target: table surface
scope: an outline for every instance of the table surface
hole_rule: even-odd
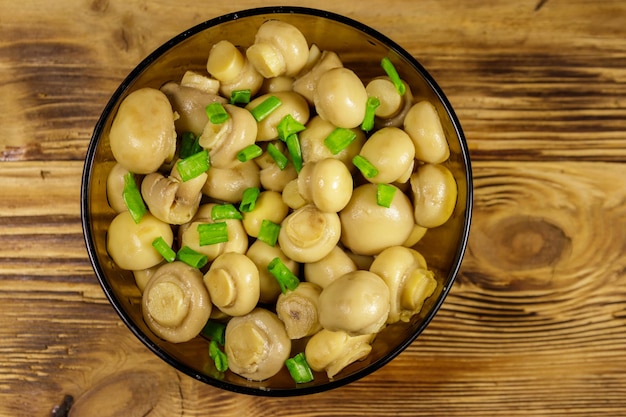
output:
[[[474,1],[433,0],[319,1],[292,0],[290,4],[328,9],[366,23],[398,42],[422,62],[447,94],[462,123],[474,164],[475,209],[467,253],[457,280],[438,315],[420,337],[388,366],[353,384],[330,392],[289,399],[266,398],[226,393],[178,373],[148,351],[121,322],[99,287],[85,251],[80,221],[79,196],[83,160],[95,122],[115,87],[144,56],[182,30],[227,12],[264,5],[261,1],[244,0],[225,4],[193,1],[135,0],[5,0],[0,2],[0,271],[0,416],[49,416],[67,395],[76,400],[99,397],[109,408],[78,415],[158,416],[351,416],[626,415],[626,111],[626,2],[618,1],[554,0]]]

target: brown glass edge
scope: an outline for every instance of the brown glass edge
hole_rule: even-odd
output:
[[[424,67],[412,56],[407,53],[396,43],[381,33],[353,19],[327,11],[303,7],[278,6],[247,9],[213,18],[197,25],[174,37],[147,56],[124,80],[112,95],[95,126],[86,154],[81,186],[81,218],[84,238],[90,260],[97,278],[106,296],[121,319],[140,341],[159,357],[171,366],[196,379],[213,386],[230,391],[249,395],[282,397],[313,394],[340,387],[362,378],[381,368],[399,354],[419,336],[434,317],[450,290],[459,271],[466,248],[469,235],[473,204],[472,172],[467,144],[459,121],[444,93]],[[166,51],[199,32],[222,23],[245,17],[273,14],[304,14],[332,20],[351,26],[382,42],[392,50],[407,61],[419,71],[443,105],[453,125],[458,138],[466,174],[466,191],[465,221],[459,247],[454,258],[454,266],[449,273],[443,289],[431,311],[412,335],[382,358],[368,367],[344,378],[316,386],[288,389],[276,389],[266,390],[236,385],[208,377],[178,362],[166,352],[139,331],[117,300],[110,285],[106,281],[103,269],[99,266],[91,229],[89,194],[92,166],[99,138],[107,120],[107,116],[135,79],[154,61]]]

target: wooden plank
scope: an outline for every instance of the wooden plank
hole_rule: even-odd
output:
[[[397,410],[396,415],[432,415],[433,410],[448,416],[521,415],[559,415],[568,409],[578,409],[581,415],[613,415],[626,408],[626,363],[620,358],[626,342],[626,285],[623,230],[626,193],[619,181],[626,173],[623,164],[599,163],[477,162],[475,166],[476,203],[473,231],[461,274],[439,314],[420,338],[386,367],[349,387],[314,396],[289,400],[247,397],[222,392],[177,373],[147,350],[119,320],[84,262],[77,257],[74,278],[59,275],[62,264],[51,260],[18,279],[9,279],[5,270],[0,293],[0,355],[5,359],[0,362],[0,415],[20,415],[20,409],[34,410],[32,415],[43,415],[67,394],[78,398],[97,398],[98,390],[130,389],[123,376],[139,372],[158,376],[156,389],[148,376],[141,383],[159,392],[159,402],[150,397],[154,415],[178,415],[183,408],[186,415],[202,415],[204,409],[226,416],[236,416],[243,410],[254,416],[389,415],[389,410]],[[78,253],[72,233],[58,240],[59,252]],[[18,247],[9,261],[0,259],[0,269],[16,260],[33,257],[28,247]],[[15,236],[18,228],[26,236],[38,234],[25,225],[9,229],[8,236]],[[46,234],[65,226],[63,221],[45,225]],[[59,194],[75,194],[70,180]],[[68,206],[70,219],[76,215],[76,206]]]
[[[354,10],[353,6],[327,2],[316,5],[354,18],[372,26],[395,40],[420,60],[447,93],[463,124],[475,159],[494,159],[552,160],[565,157],[587,160],[625,161],[626,157],[623,134],[626,116],[626,52],[622,41],[625,31],[621,23],[626,7],[621,1],[605,1],[591,8],[584,2],[545,2],[537,11],[538,1],[526,1],[515,4],[478,3],[471,6],[471,21],[466,13],[457,13],[458,4],[447,8],[440,2],[395,1],[392,7],[376,7]],[[68,26],[61,18],[65,5],[59,4],[48,14],[39,14],[38,2],[32,0],[20,16],[36,26],[36,31],[18,21],[5,23],[0,30],[4,42],[0,47],[0,57],[8,63],[0,74],[4,99],[0,106],[0,125],[9,127],[0,145],[0,160],[81,159],[99,114],[117,85],[142,58],[175,34],[204,20],[256,4],[252,2],[234,6],[220,5],[201,15],[192,5],[155,3],[150,9],[138,10],[129,3],[94,1],[79,11],[81,18]],[[142,21],[147,12],[158,31],[150,31],[148,23]],[[16,12],[11,5],[5,5],[6,13]],[[175,23],[167,17],[176,14]]]

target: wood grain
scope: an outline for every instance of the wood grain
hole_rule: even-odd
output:
[[[87,258],[80,223],[80,184],[84,157],[94,124],[114,89],[143,57],[178,32],[220,14],[264,4],[253,0],[211,5],[188,1],[101,0],[0,2],[0,232],[0,416],[50,416],[66,395],[73,396],[72,416],[104,415],[145,416],[455,416],[626,416],[626,164],[626,4],[616,0],[598,2],[541,0],[493,1],[410,0],[345,2],[298,0],[290,4],[328,9],[371,25],[410,51],[436,79],[457,111],[467,137],[474,165],[475,209],[468,251],[459,276],[437,317],[415,343],[384,368],[349,386],[326,393],[288,399],[250,397],[223,392],[178,373],[147,350],[122,323],[100,289]],[[103,398],[111,399],[109,409],[95,412]]]

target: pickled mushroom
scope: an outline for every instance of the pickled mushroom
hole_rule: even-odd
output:
[[[431,271],[428,271],[425,259],[418,251],[401,246],[396,246],[386,249],[378,255],[370,267],[370,271],[381,277],[388,287],[390,292],[390,309],[387,323],[391,324],[401,320],[406,322],[415,314],[419,313],[424,300],[432,294],[437,284]]]
[[[313,370],[318,372],[325,371],[329,379],[331,379],[347,366],[366,357],[372,350],[371,344],[375,335],[371,334],[352,336],[345,332],[341,331],[332,331],[323,329],[310,338],[305,348],[305,355],[310,366]]]
[[[321,75],[318,81],[316,89],[314,93],[314,102],[317,113],[324,119],[338,127],[347,128],[354,128],[360,125],[364,119],[367,99],[367,94],[365,87],[360,79],[352,70],[342,67],[340,68],[332,68]]]
[[[354,189],[350,202],[339,214],[341,221],[341,240],[344,245],[356,254],[363,255],[376,255],[384,249],[391,246],[400,245],[409,237],[415,223],[412,203],[407,196],[399,190],[395,193],[389,208],[378,205],[376,197],[377,189],[377,184],[364,184]]]
[[[351,335],[360,335],[376,333],[382,329],[386,323],[390,308],[390,293],[389,289],[381,277],[372,272],[362,270],[358,270],[343,275],[332,282],[322,290],[319,299],[319,319],[321,324],[325,329],[333,331],[343,331]]]
[[[302,151],[302,155],[304,163],[313,162],[328,158],[335,158],[343,162],[351,172],[355,170],[352,160],[354,156],[358,154],[366,139],[365,133],[359,128],[350,129],[356,135],[354,140],[337,154],[333,154],[330,150],[324,143],[325,138],[334,131],[337,127],[330,122],[323,119],[317,115],[310,119],[306,126],[306,129],[300,133],[300,143]]]
[[[255,108],[269,98],[273,96],[279,99],[281,103],[280,106],[273,111],[258,123],[257,141],[268,141],[278,138],[277,126],[285,116],[290,115],[298,122],[304,125],[308,122],[310,115],[310,109],[306,100],[300,95],[292,91],[279,91],[281,92],[270,93],[258,96],[246,105],[246,109],[251,110]]]
[[[158,219],[150,213],[146,213],[137,224],[127,210],[118,214],[109,225],[107,236],[107,250],[112,259],[120,268],[128,270],[140,270],[152,267],[161,262],[163,258],[157,250],[152,246],[152,242],[160,236],[171,246],[173,239],[173,233],[170,225]]]
[[[182,180],[175,164],[170,176],[165,176],[159,172],[155,172],[147,175],[142,182],[141,187],[141,193],[144,200],[150,211],[154,216],[167,223],[179,225],[190,221],[196,213],[199,207],[202,196],[202,189],[206,181],[207,174],[203,173],[194,178],[184,182]]]
[[[409,177],[413,167],[415,154],[415,148],[411,139],[403,130],[393,127],[386,127],[374,132],[364,144],[359,154],[365,158],[375,166],[378,171],[376,175],[367,179],[373,183],[390,183],[401,180],[406,181]],[[408,176],[404,174],[408,172]]]
[[[237,158],[237,153],[248,146],[254,144],[257,133],[257,124],[254,118],[249,111],[230,104],[225,104],[224,108],[230,117],[224,123],[217,123],[207,122],[199,138],[199,145],[208,150],[210,157],[212,167],[225,168],[233,168],[241,163]]]
[[[202,224],[212,224],[216,222],[212,219],[212,210],[218,204],[212,203],[208,203],[200,206],[197,212],[191,221],[181,225],[178,231],[178,242],[180,247],[186,246],[207,257],[210,262],[225,253],[230,252],[244,254],[248,248],[248,235],[245,230],[241,220],[235,219],[223,219],[218,221],[226,223],[228,240],[225,242],[216,243],[208,245],[200,245],[200,235],[198,231],[198,226]]]
[[[341,225],[338,214],[334,213],[323,212],[311,203],[289,214],[282,223],[278,238],[279,245],[287,256],[297,262],[314,262],[323,258],[335,247],[339,240],[341,232]]]
[[[262,74],[266,79],[283,75],[290,76],[295,76],[307,64],[309,52],[307,40],[298,28],[288,23],[277,20],[268,20],[259,27],[255,35],[255,41],[246,51],[246,55],[258,72]]]
[[[123,100],[111,125],[109,136],[111,150],[116,161],[131,172],[138,174],[146,174],[156,171],[165,162],[173,159],[176,151],[176,145],[175,114],[169,101],[165,94],[154,88],[142,88],[132,92]]]
[[[203,278],[204,283],[207,288],[213,304],[221,311],[231,316],[241,316],[247,314],[255,308],[259,300],[260,289],[259,272],[257,266],[244,254],[229,252],[217,257],[213,262]]]
[[[275,303],[281,292],[280,286],[274,276],[269,272],[268,267],[269,263],[274,259],[278,257],[282,262],[292,273],[297,274],[298,270],[298,264],[293,260],[287,257],[281,249],[279,245],[271,246],[260,240],[256,240],[249,248],[246,254],[256,265],[259,271],[260,277],[260,294],[259,301],[266,304]]]
[[[175,82],[168,82],[161,87],[161,91],[167,96],[172,105],[173,110],[180,116],[175,122],[176,129],[180,136],[183,132],[191,132],[197,135],[201,133],[208,120],[205,109],[207,105],[216,102],[225,103],[226,99],[218,95],[205,92],[195,88],[182,86]]]
[[[179,261],[167,263],[158,269],[145,287],[142,298],[142,311],[145,322],[156,335],[170,342],[178,343],[190,340],[198,335],[210,317],[212,306],[208,293],[202,281],[202,274],[199,270]]]
[[[268,310],[258,307],[246,315],[232,318],[228,323],[226,329],[224,350],[228,358],[229,369],[236,374],[253,381],[262,381],[275,375],[283,368],[284,362],[289,356],[291,349],[291,341],[286,332],[283,322],[273,313]]]
[[[415,173],[411,175],[410,182],[413,193],[414,214],[415,222],[422,227],[431,228],[439,226],[443,224],[451,217],[455,207],[458,193],[456,182],[453,175],[448,168],[439,164],[424,164],[419,167]]]
[[[344,163],[337,159],[331,158],[327,158],[319,161],[306,163],[298,176],[298,189],[300,194],[305,200],[310,201],[323,212],[338,212],[344,208],[348,203],[352,195],[353,185],[353,179],[351,173]]]
[[[448,159],[450,154],[449,148],[443,128],[437,111],[433,104],[426,100],[422,100],[411,107],[407,113],[404,120],[404,129],[409,135],[414,142],[416,158],[424,162],[431,163],[441,163]]]
[[[306,281],[314,283],[324,288],[333,281],[344,274],[357,270],[357,266],[353,261],[340,246],[335,246],[328,255],[318,261],[304,264],[304,277]]]
[[[322,290],[318,285],[308,282],[302,282],[292,291],[288,291],[284,294],[280,294],[276,303],[276,311],[279,318],[285,325],[286,331],[290,339],[298,339],[315,334],[322,328],[319,321],[318,306],[319,297]]]
[[[123,192],[125,185],[125,175],[130,172],[120,164],[116,163],[107,176],[107,184],[106,188],[107,192],[107,200],[111,208],[117,213],[128,210],[125,202],[123,198]]]
[[[231,168],[220,168],[212,166],[207,172],[207,178],[202,190],[203,194],[214,199],[231,203],[235,203],[241,201],[244,190],[248,188],[256,187],[260,187],[259,168],[255,161],[251,160],[236,165]]]

